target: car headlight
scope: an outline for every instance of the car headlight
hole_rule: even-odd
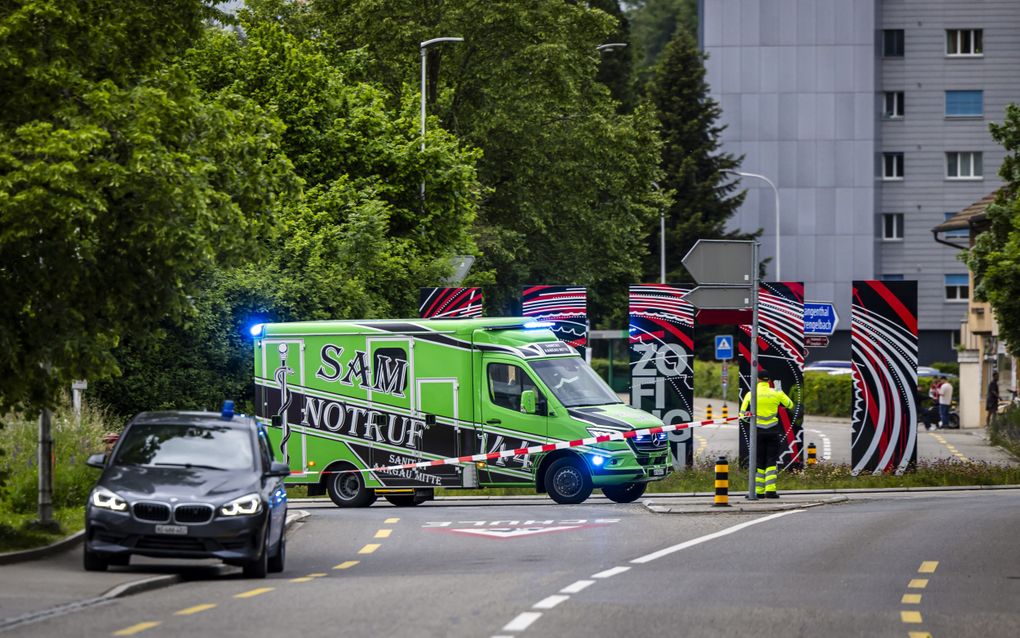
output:
[[[103,487],[96,487],[93,491],[91,497],[91,504],[95,507],[116,512],[125,512],[128,506],[127,502],[115,493]]]
[[[262,504],[259,495],[252,493],[233,500],[222,506],[219,509],[220,514],[226,516],[232,516],[255,515],[262,511]]]

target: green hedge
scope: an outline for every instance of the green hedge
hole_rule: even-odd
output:
[[[803,392],[805,414],[850,418],[851,414],[852,400],[852,382],[851,375],[831,375],[824,373],[807,373],[805,377]],[[696,361],[694,368],[695,374],[694,383],[696,396],[718,399],[722,399],[721,374],[721,363],[713,361]],[[725,399],[731,401],[737,401],[739,390],[738,386],[737,364],[730,364],[730,381]]]
[[[1016,406],[1009,406],[1004,413],[995,415],[989,427],[989,432],[992,443],[1006,449],[1014,455],[1020,458],[1020,409]]]

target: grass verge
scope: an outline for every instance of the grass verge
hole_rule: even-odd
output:
[[[6,511],[0,511],[0,553],[29,549],[40,547],[53,543],[83,528],[84,524],[84,507],[70,507],[54,510],[54,520],[60,524],[60,532],[54,532],[41,529],[35,525],[36,517],[35,513],[17,513]]]

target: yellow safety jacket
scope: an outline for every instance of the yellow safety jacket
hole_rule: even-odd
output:
[[[781,404],[791,411],[794,407],[794,403],[783,391],[774,389],[768,382],[759,381],[757,388],[757,418],[756,423],[758,427],[768,428],[778,424],[778,409]],[[751,396],[750,392],[745,395],[740,408],[741,413],[746,412],[750,404]]]

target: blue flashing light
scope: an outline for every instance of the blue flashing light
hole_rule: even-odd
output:
[[[225,420],[231,420],[234,415],[234,401],[230,400],[225,400],[222,407],[221,414],[221,418]]]
[[[258,323],[253,325],[249,328],[249,332],[252,337],[257,338],[262,336],[264,329],[264,323]]]
[[[593,465],[597,467],[602,466],[604,462],[604,458],[600,456],[594,456],[593,458],[592,456],[592,461]]]
[[[552,322],[544,321],[530,321],[523,324],[523,329],[535,329],[550,328],[556,325]]]

